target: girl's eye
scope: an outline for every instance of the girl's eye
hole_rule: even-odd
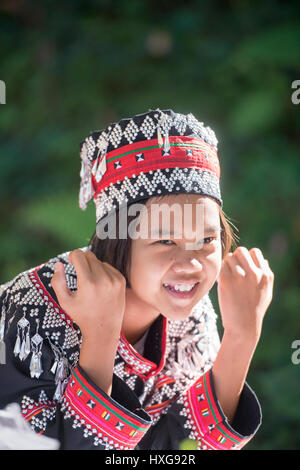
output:
[[[206,244],[210,244],[210,242],[206,242],[206,240],[215,240],[215,237],[208,237],[203,239],[205,245]],[[168,242],[175,243],[171,240],[159,240],[158,243],[167,244],[162,242]],[[202,243],[202,240],[201,241]]]
[[[165,244],[162,242],[166,242],[170,241],[172,243],[174,242],[171,240],[159,240],[158,243],[160,243]]]
[[[215,237],[208,237],[203,240],[215,240]]]

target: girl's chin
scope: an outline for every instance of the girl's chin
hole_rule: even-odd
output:
[[[182,321],[186,319],[192,314],[193,308],[187,311],[183,312],[184,311],[178,312],[180,311],[174,311],[168,312],[165,311],[161,314],[169,320],[172,321]]]

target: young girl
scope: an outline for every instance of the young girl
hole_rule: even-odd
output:
[[[20,404],[24,418],[36,432],[59,439],[62,449],[178,449],[185,438],[196,440],[198,449],[240,449],[253,437],[261,423],[261,410],[256,396],[245,380],[249,366],[260,337],[263,319],[272,298],[274,275],[259,249],[240,247],[231,252],[234,236],[223,212],[219,183],[220,170],[217,152],[217,141],[212,130],[196,120],[194,116],[156,109],[112,124],[102,131],[93,131],[81,144],[81,174],[80,207],[85,210],[87,202],[94,196],[97,227],[89,246],[62,254],[17,276],[1,287],[1,341],[6,344],[6,359],[0,367],[1,386],[0,407],[15,401]],[[216,316],[208,295],[216,280],[224,332],[221,344],[216,327]],[[170,216],[169,230],[165,230],[166,216],[156,218],[156,227],[152,230],[155,211],[163,205]],[[109,236],[103,236],[107,227]]]

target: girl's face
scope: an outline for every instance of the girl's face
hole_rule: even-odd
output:
[[[154,318],[161,314],[171,320],[181,320],[189,316],[193,308],[209,291],[215,282],[221,268],[222,260],[221,234],[220,218],[217,203],[211,198],[192,194],[169,195],[162,198],[152,197],[146,204],[145,213],[142,213],[137,229],[147,227],[148,221],[147,239],[144,231],[143,236],[132,240],[131,266],[129,273],[129,279],[131,287],[130,297],[142,310],[143,314]],[[174,204],[179,204],[182,216],[182,224],[171,214],[170,219],[170,231],[166,237],[164,233],[159,233],[163,228],[166,233],[166,227],[160,215],[158,226],[159,230],[151,233],[151,208],[152,204],[166,204],[170,207]],[[190,293],[177,293],[173,291],[175,285],[195,285],[196,285]],[[176,238],[179,233],[181,238]],[[197,220],[197,210],[199,215]]]

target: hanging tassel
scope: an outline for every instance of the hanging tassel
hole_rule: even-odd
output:
[[[161,134],[161,130],[159,126],[158,125],[157,132],[157,136],[159,147],[163,147],[163,139]]]
[[[57,400],[59,402],[61,401],[63,393],[62,384],[61,382],[58,382],[55,392],[53,396],[53,400]]]
[[[51,373],[55,374],[57,368],[58,362],[56,359],[55,360],[50,370],[51,372]]]
[[[64,357],[62,357],[59,361],[57,368],[55,379],[55,381],[56,383],[61,382],[67,377],[68,373],[68,362],[66,358]]]
[[[167,154],[168,153],[170,152],[170,148],[169,137],[167,129],[166,131],[165,140],[164,146],[164,150]]]
[[[33,352],[30,364],[30,374],[32,378],[39,378],[43,371],[41,364],[41,352],[35,353],[37,352]]]
[[[29,335],[30,325],[29,321],[25,318],[26,311],[26,307],[23,307],[23,312],[24,310],[23,317],[18,321],[17,326],[17,337],[14,349],[14,352],[15,356],[19,355],[19,359],[22,361],[26,359],[26,358],[30,352],[30,344],[28,347]],[[26,330],[26,334],[25,336],[25,332]]]
[[[5,315],[6,315],[4,307],[2,309],[2,313],[0,323],[0,364],[6,364],[6,346],[4,341],[5,325]]]
[[[56,401],[61,402],[67,385],[69,380],[66,378],[63,382],[59,381],[56,388],[55,392],[53,396],[53,400],[58,400]]]
[[[37,327],[36,334],[32,337],[31,341],[32,351],[32,356],[29,368],[30,370],[30,374],[32,378],[39,378],[43,371],[41,362],[43,339],[38,333],[39,325],[39,319],[36,319]]]
[[[55,346],[50,339],[49,334],[50,333],[46,332],[46,336],[48,340],[55,357],[54,361],[50,370],[51,373],[55,375],[56,372],[59,364],[60,360],[62,354],[59,348],[60,347]]]
[[[82,145],[80,154],[81,162],[80,178],[81,178],[79,197],[79,205],[82,210],[85,210],[89,201],[92,197],[94,193],[93,185],[92,184],[91,173],[92,169],[90,152],[85,141]]]
[[[20,352],[21,346],[21,342],[19,334],[19,330],[18,330],[16,342],[14,348],[14,355],[17,356]]]
[[[160,112],[160,116],[155,114],[155,118],[156,117],[158,122],[157,127],[157,136],[159,147],[164,147],[164,152],[169,153],[170,151],[170,146],[168,129],[168,125],[167,116],[159,109],[156,110]],[[162,132],[164,135],[164,139],[163,141]]]
[[[6,364],[6,346],[4,341],[0,341],[0,364]]]
[[[28,329],[26,335],[25,345],[24,352],[25,350],[26,357],[30,354],[31,350],[30,343],[30,337]]]
[[[96,173],[95,178],[97,182],[98,183],[102,178],[106,172],[107,171],[106,158],[106,151],[101,157],[100,155],[98,167]]]
[[[57,368],[56,374],[55,381],[57,385],[53,398],[53,399],[58,401],[61,402],[64,392],[66,386],[68,382],[68,379],[69,367],[67,359],[63,356],[59,361]]]
[[[25,358],[26,360],[27,355],[25,351],[25,343],[26,345],[24,336],[23,334],[23,340],[21,346],[19,356],[19,358],[22,362]]]
[[[6,364],[6,345],[4,340],[5,334],[5,329],[6,313],[6,309],[3,302],[2,307],[0,325],[0,364]],[[10,291],[8,290],[4,303],[7,299]]]
[[[3,342],[4,340],[5,325],[5,321],[6,313],[4,308],[3,306],[2,311],[0,323],[0,342]]]
[[[25,360],[31,351],[30,346],[29,328],[27,328],[26,336],[25,334],[25,330],[22,330],[23,341],[22,342],[19,354],[19,357],[21,361]]]
[[[95,178],[97,182],[98,184],[106,172],[107,170],[107,164],[106,159],[109,141],[110,136],[112,131],[112,127],[110,125],[108,128],[108,133],[102,133],[98,140],[97,145],[99,149],[97,157],[97,167],[95,173]]]

